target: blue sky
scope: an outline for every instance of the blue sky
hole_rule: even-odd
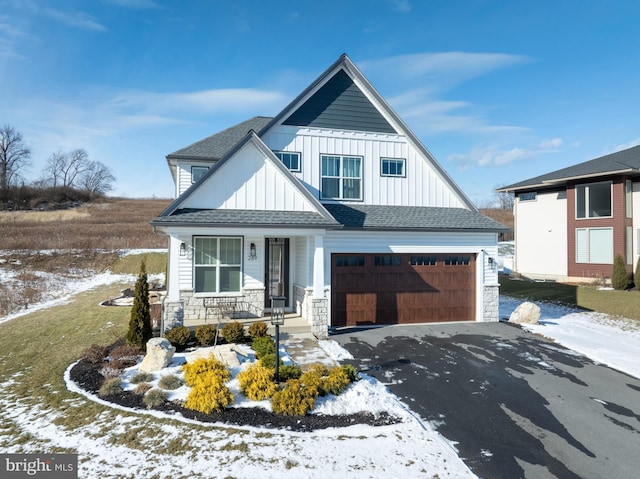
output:
[[[47,158],[57,150],[86,149],[91,159],[107,163],[117,178],[113,195],[135,197],[172,197],[173,186],[165,155],[255,115],[274,116],[345,51],[474,203],[485,207],[494,197],[493,189],[640,143],[640,2],[616,0],[531,1],[451,0],[195,1],[143,0],[0,0],[0,124],[10,124],[21,133],[32,152],[32,167],[23,173],[28,181],[37,179]]]

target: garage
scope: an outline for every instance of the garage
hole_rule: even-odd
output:
[[[333,327],[456,321],[475,321],[476,275],[476,254],[438,254],[412,253],[395,254],[383,253],[379,254],[332,254],[331,283],[331,297],[332,323]]]

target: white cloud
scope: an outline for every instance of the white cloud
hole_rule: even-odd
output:
[[[628,142],[621,144],[615,146],[614,151],[615,152],[620,151],[636,146],[640,145],[640,137],[637,138],[632,140]]]
[[[560,148],[563,144],[563,140],[560,138],[553,138],[555,139],[544,140],[540,143],[539,147],[542,149],[556,149]]]
[[[46,8],[42,10],[44,14],[60,22],[70,26],[76,28],[98,32],[103,32],[108,30],[105,26],[96,21],[92,16],[84,12],[78,11],[72,11],[62,12],[62,11],[50,8]]]
[[[562,144],[562,140],[558,138],[550,141],[548,140],[543,141],[536,147],[530,148],[518,147],[506,148],[495,145],[479,145],[475,146],[467,153],[459,153],[450,155],[447,159],[447,161],[454,163],[458,169],[463,170],[475,165],[483,167],[500,166],[525,160],[535,158],[541,155],[557,151]],[[550,148],[551,145],[555,145],[555,149]]]

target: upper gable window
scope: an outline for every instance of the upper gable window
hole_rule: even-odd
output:
[[[575,189],[576,193],[576,218],[587,218],[612,217],[612,181],[601,182],[582,185],[577,185]]]
[[[381,176],[401,177],[405,177],[405,159],[393,158],[381,158]]]
[[[289,152],[277,151],[273,153],[279,158],[282,163],[292,172],[301,172],[300,153],[296,152]]]
[[[192,183],[194,183],[200,179],[208,171],[208,167],[195,166],[191,166],[191,179]]]
[[[335,199],[358,200],[362,200],[362,158],[360,157],[333,155],[321,155],[321,198],[326,199]]]
[[[537,193],[535,192],[528,192],[524,193],[520,193],[517,198],[521,201],[535,201],[537,197]]]

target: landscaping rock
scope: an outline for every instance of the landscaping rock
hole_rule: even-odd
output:
[[[538,324],[540,316],[540,307],[530,302],[524,302],[515,309],[510,316],[509,321],[514,323],[523,324]]]
[[[170,364],[176,349],[167,339],[161,338],[152,338],[147,343],[147,353],[142,361],[138,366],[138,370],[146,372],[151,372],[160,370],[166,367]]]

